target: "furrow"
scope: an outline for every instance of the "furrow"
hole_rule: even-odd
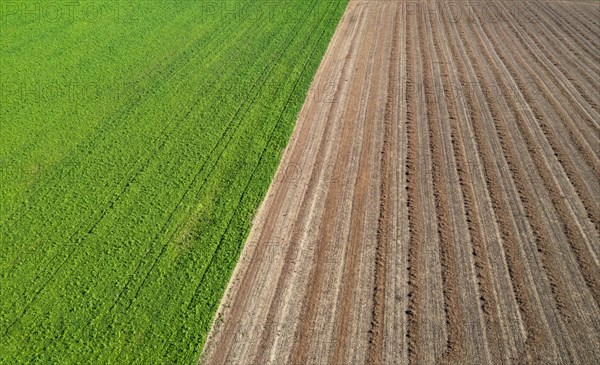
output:
[[[594,259],[594,252],[590,252],[587,245],[587,240],[582,230],[581,225],[577,223],[575,215],[567,204],[564,198],[565,194],[556,179],[557,174],[552,172],[546,159],[543,155],[539,143],[527,125],[527,116],[523,115],[523,108],[519,106],[512,96],[509,85],[505,83],[506,78],[502,75],[497,67],[493,67],[495,78],[500,86],[508,104],[509,115],[526,142],[525,145],[535,165],[541,181],[548,193],[553,206],[560,219],[561,226],[567,242],[575,255],[583,276],[597,303],[598,301],[598,289],[600,285],[597,265]],[[557,281],[561,276],[557,271],[561,266],[552,257],[558,255],[558,252],[549,253],[541,248],[537,248],[547,260],[545,266],[550,270],[556,271],[550,275]],[[563,303],[569,297],[567,288],[563,287],[558,299],[561,312],[568,318],[574,317],[564,313],[570,311],[571,306]],[[549,143],[555,149],[560,146],[556,141],[556,137],[552,135],[555,143]],[[538,242],[542,244],[547,241],[547,238],[538,237]],[[487,54],[488,64],[496,64]],[[538,219],[537,223],[540,227],[543,223],[544,219]],[[529,199],[531,203],[538,201],[531,197],[531,191]],[[504,140],[508,143],[514,139],[508,137]],[[504,62],[504,66],[511,67],[510,62]],[[542,130],[549,131],[543,128],[544,123],[540,123]],[[479,37],[479,42],[486,42]],[[514,72],[510,77],[518,75]],[[487,35],[485,40],[491,40]],[[560,156],[565,154],[555,152]],[[502,58],[497,49],[497,54]],[[525,181],[524,175],[521,180]]]
[[[441,40],[440,32],[437,28],[437,23],[433,22],[432,30],[437,54],[441,55],[442,72],[441,79],[448,109],[448,115],[451,126],[450,137],[459,180],[458,181],[462,195],[465,218],[468,227],[473,259],[475,267],[478,288],[480,293],[478,299],[481,309],[485,316],[486,332],[491,357],[500,361],[504,355],[503,345],[501,340],[502,334],[495,295],[491,276],[490,267],[486,259],[488,254],[481,225],[480,214],[476,206],[476,199],[471,180],[473,175],[470,170],[463,139],[460,133],[460,117],[456,101],[458,96],[455,92],[454,82],[449,77],[450,69],[453,69],[452,60],[442,51],[440,43],[445,45],[445,40]]]
[[[408,271],[409,300],[407,314],[408,325],[406,334],[408,347],[408,358],[409,364],[418,364],[422,354],[420,338],[422,338],[420,323],[422,316],[421,310],[422,300],[419,285],[421,278],[421,253],[423,242],[423,224],[420,213],[421,209],[421,201],[419,191],[421,185],[420,158],[417,134],[417,124],[416,94],[418,85],[416,75],[414,37],[414,21],[413,16],[408,16],[406,20],[406,51],[407,57],[406,70],[407,74],[406,81],[406,109],[407,156],[405,169],[406,173],[406,187],[408,195],[407,199],[409,230]]]
[[[590,220],[598,230],[600,222],[600,212],[593,192],[597,190],[597,186],[593,181],[588,183],[596,186],[592,190],[583,178],[582,174],[585,170],[575,165],[576,161],[572,158],[573,153],[565,149],[564,144],[560,142],[556,129],[556,124],[548,123],[551,119],[545,115],[552,110],[560,113],[560,119],[564,124],[567,132],[589,168],[593,170],[588,176],[597,176],[600,171],[600,162],[587,144],[580,138],[572,119],[547,89],[528,63],[524,60],[519,63],[535,78],[539,90],[543,91],[544,99],[552,104],[552,108],[542,109],[540,102],[527,87],[519,87],[520,92],[522,92],[528,105],[534,113],[536,119],[546,136],[553,149],[556,156],[584,205]],[[510,60],[507,52],[497,52],[513,78],[517,81],[517,85],[522,85],[524,81],[521,75]],[[501,49],[498,41],[489,35],[491,30],[484,24],[483,28],[495,49]]]
[[[441,263],[442,285],[445,304],[445,311],[447,331],[447,344],[441,362],[446,363],[457,362],[464,353],[464,336],[461,322],[463,317],[458,297],[457,276],[458,263],[454,254],[452,225],[449,217],[450,213],[447,190],[443,187],[445,179],[442,169],[445,163],[442,150],[442,143],[439,128],[436,124],[440,117],[438,110],[435,90],[432,78],[432,62],[429,56],[429,50],[427,46],[427,28],[424,19],[419,20],[420,56],[423,63],[423,86],[427,110],[427,120],[429,140],[429,146],[432,156],[432,179],[437,220],[437,233],[440,239],[439,246]]]
[[[519,22],[519,27],[550,62],[553,66],[557,68],[563,76],[575,89],[595,114],[597,116],[599,112],[598,97],[597,93],[598,89],[599,66],[594,63],[591,65],[581,65],[590,58],[580,54],[578,49],[571,44],[568,40],[564,40],[564,33],[554,28],[555,22],[535,23],[538,32],[548,38],[553,38],[546,43],[541,41],[538,36],[534,33],[532,27],[523,26]],[[600,128],[594,120],[587,122],[589,128],[596,136],[600,135]],[[568,53],[562,52],[561,44],[567,47]],[[554,56],[560,54],[561,59],[560,61]],[[580,72],[575,72],[576,68]],[[582,86],[582,81],[586,86]]]
[[[330,247],[335,241],[333,235],[336,231],[337,222],[335,218],[341,202],[343,190],[336,188],[331,188],[327,194],[324,205],[323,220],[319,225],[314,256],[314,269],[311,273],[304,302],[301,306],[300,315],[301,321],[295,335],[296,340],[292,349],[290,361],[294,364],[301,364],[307,362],[309,343],[311,339],[311,333],[314,326],[314,319],[317,314],[319,298],[323,287],[325,278],[324,274],[327,267],[327,254],[332,251]],[[345,116],[350,116],[349,120],[354,121],[343,128],[335,165],[331,176],[334,181],[343,181],[343,177],[349,173],[349,158],[352,147],[352,141],[356,134],[357,123],[353,117],[360,114],[359,108],[362,95],[356,92],[348,103],[349,107],[345,112]],[[363,84],[355,90],[363,90],[363,85],[371,79],[373,70],[372,62],[368,62],[364,67],[364,75],[357,75]],[[371,39],[375,36],[374,32],[381,19],[377,17],[375,25],[370,26],[366,38]],[[369,61],[372,61],[376,42],[369,44],[364,44],[363,48],[369,46]]]
[[[482,159],[485,176],[485,181],[499,225],[508,268],[515,296],[525,325],[526,335],[524,347],[520,349],[520,357],[524,360],[531,360],[536,358],[538,354],[552,354],[553,343],[550,338],[544,319],[540,314],[538,308],[539,300],[533,292],[531,284],[532,277],[524,260],[525,256],[520,245],[522,234],[516,225],[510,204],[505,196],[507,190],[503,182],[507,179],[500,174],[497,160],[493,151],[494,144],[490,139],[486,130],[484,119],[492,118],[491,113],[482,107],[487,104],[477,90],[472,97],[469,92],[464,93],[465,100],[470,109],[471,121],[477,146]],[[462,31],[455,34],[456,42],[460,42],[465,49],[468,43],[459,40],[466,36]],[[465,74],[461,79],[465,82],[473,79]],[[473,60],[472,56],[466,55],[460,58],[467,60]]]
[[[503,113],[497,104],[488,99],[487,104],[490,109],[502,149],[507,162],[521,202],[533,233],[538,252],[541,254],[542,267],[550,282],[550,287],[559,312],[568,320],[570,315],[568,310],[570,303],[565,285],[560,279],[559,268],[561,267],[555,259],[556,254],[551,245],[551,238],[543,223],[546,218],[535,205],[543,203],[533,192],[528,182],[528,176],[520,161],[524,156],[517,157],[517,150],[513,143],[515,139],[510,134],[507,128]],[[474,63],[477,75],[480,80],[485,79],[478,61]],[[491,93],[487,82],[483,82],[483,94],[487,97]],[[573,361],[573,354],[569,352],[569,361]],[[473,59],[479,60],[478,55],[473,55]],[[479,47],[480,51],[485,47]],[[564,347],[568,352],[568,346]]]
[[[579,49],[587,53],[587,57],[591,58],[596,64],[600,63],[600,57],[598,53],[599,48],[598,44],[594,44],[593,40],[583,34],[582,31],[573,26],[566,16],[555,10],[554,7],[546,2],[537,2],[540,6],[536,9],[543,9],[549,17],[553,18],[555,24],[561,28],[562,28],[562,34],[568,35],[579,45]]]
[[[334,363],[357,362],[368,362],[370,342],[357,344],[355,334],[366,335],[372,320],[372,311],[366,310],[359,317],[360,308],[373,308],[372,297],[367,288],[360,288],[372,280],[375,269],[370,259],[376,259],[376,249],[368,250],[375,232],[374,220],[369,218],[371,207],[370,202],[377,198],[373,180],[378,181],[376,155],[379,148],[378,138],[382,117],[380,102],[385,95],[386,74],[380,71],[387,69],[388,50],[391,45],[388,39],[390,34],[378,34],[373,40],[374,47],[371,51],[371,64],[370,75],[367,84],[362,90],[360,114],[350,115],[348,120],[358,124],[364,132],[359,154],[354,158],[353,169],[357,171],[349,184],[353,185],[351,203],[347,204],[350,211],[347,243],[343,250],[343,262],[340,280],[340,288],[337,294],[336,310],[334,314],[332,351],[330,361]],[[377,23],[380,29],[388,29],[393,20],[389,15],[386,3],[371,7],[376,13]],[[368,273],[366,282],[363,278],[365,272]]]
[[[375,270],[373,300],[373,318],[371,322],[369,352],[367,356],[367,362],[373,364],[384,364],[384,353],[383,348],[384,338],[385,302],[387,267],[387,258],[388,244],[391,227],[390,217],[391,193],[390,179],[392,162],[392,139],[395,118],[394,111],[394,104],[397,93],[396,87],[397,73],[397,65],[393,63],[397,58],[398,48],[399,6],[395,6],[395,12],[392,39],[392,49],[390,53],[390,59],[384,120],[385,130],[382,143],[380,168],[381,172],[379,211]]]
[[[289,166],[296,167],[286,172],[282,172],[279,179],[283,184],[275,193],[270,201],[274,202],[278,208],[270,208],[278,212],[285,201],[301,201],[299,208],[293,215],[297,217],[291,228],[291,232],[283,263],[267,312],[267,316],[260,332],[260,345],[252,363],[269,363],[272,351],[276,351],[275,335],[279,330],[280,325],[278,321],[282,310],[282,300],[288,296],[287,287],[292,279],[293,270],[288,269],[296,263],[300,254],[302,236],[310,219],[310,215],[302,213],[310,211],[316,195],[317,183],[325,170],[324,159],[315,158],[319,156],[327,156],[333,131],[332,124],[327,122],[322,132],[303,130],[298,127],[296,143],[290,146],[281,164],[288,165],[287,161],[295,159],[299,162],[290,162]],[[360,23],[355,23],[347,35],[348,40],[344,42],[339,42],[340,32],[336,33],[331,43],[332,49],[327,52],[346,54],[344,58],[338,61],[342,63],[338,68],[337,62],[323,65],[315,78],[317,84],[334,78],[339,86],[345,78],[349,77],[348,72],[349,66],[355,59],[354,47],[364,17],[361,16]],[[306,104],[306,114],[302,113],[298,121],[329,120],[336,118],[334,106],[345,101],[346,96],[343,88],[336,88],[334,96],[335,101],[326,108],[322,106],[323,100],[314,99]],[[284,241],[283,232],[273,233],[263,231],[264,237],[258,240],[274,245]],[[315,134],[321,138],[315,141],[314,145],[318,152],[314,153],[301,153],[310,150],[307,144],[311,134]],[[300,180],[301,171],[312,170],[308,181]],[[298,198],[290,195],[295,192],[299,194]],[[354,14],[350,8],[347,14]],[[284,224],[280,224],[281,228],[287,228]],[[268,258],[276,259],[267,253]],[[330,72],[335,76],[326,76]],[[298,186],[307,186],[299,190]],[[283,216],[293,213],[287,212]],[[306,160],[304,156],[311,158]]]
[[[600,23],[597,18],[589,16],[589,13],[594,14],[599,14],[600,10],[597,3],[587,4],[587,5],[591,5],[593,9],[589,12],[585,11],[582,7],[572,7],[566,10],[573,11],[575,16],[575,14],[579,15],[574,17],[579,24],[583,24],[588,25],[588,29],[596,38],[600,38]]]
[[[589,66],[596,75],[600,67],[596,62],[600,60],[597,54],[598,46],[597,44],[593,46],[596,51],[592,54],[582,54],[583,50],[583,45],[576,38],[582,37],[590,42],[592,40],[586,35],[594,33],[589,28],[583,31],[574,28],[571,32],[565,29],[566,22],[562,19],[557,19],[556,14],[565,15],[569,16],[571,11],[564,9],[558,12],[553,8],[558,4],[547,5],[537,8],[543,11],[539,12],[539,18],[544,18],[538,23],[545,25],[539,28],[551,28],[556,33],[555,37],[560,38],[561,43],[564,43],[573,53],[570,57],[579,58],[581,62]],[[572,37],[572,35],[576,35],[579,37]],[[547,16],[543,16],[542,12],[546,15]],[[546,22],[546,17],[549,18]]]
[[[567,78],[592,109],[598,114],[599,109],[597,91],[598,87],[600,67],[598,65],[586,63],[587,58],[580,54],[576,47],[559,35],[563,34],[557,30],[550,21],[543,26],[539,23],[534,23],[537,27],[524,27],[523,29],[537,47],[543,51],[546,56]],[[597,125],[590,125],[596,133],[600,133]],[[531,30],[535,30],[537,34],[543,36],[545,41],[543,41]],[[553,54],[557,54],[563,62],[559,62]]]
[[[536,45],[532,45],[532,40],[523,35],[523,30],[516,29],[518,22],[508,16],[507,21],[508,26],[518,40],[525,52],[533,62],[544,71],[533,74],[531,76],[546,74],[551,80],[556,91],[560,92],[565,100],[570,100],[571,103],[559,106],[558,110],[565,108],[571,112],[565,117],[569,122],[573,118],[569,115],[577,115],[584,123],[579,127],[584,141],[593,146],[598,146],[597,139],[599,135],[593,131],[598,129],[596,121],[600,118],[599,114],[593,110],[585,107],[586,103],[563,73],[561,73],[557,66],[551,63],[541,50]],[[547,83],[543,81],[540,90],[545,91]],[[502,27],[501,30],[506,30]],[[511,39],[516,39],[512,36]]]

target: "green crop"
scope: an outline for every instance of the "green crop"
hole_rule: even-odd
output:
[[[210,1],[110,1],[46,2],[12,1],[0,4],[0,364],[60,363],[64,364],[195,363],[199,355],[216,310],[249,231],[251,220],[270,184],[316,70],[348,0],[258,1],[254,0]]]

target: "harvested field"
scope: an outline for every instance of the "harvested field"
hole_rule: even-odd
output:
[[[600,3],[591,1],[555,2],[351,1],[321,64],[274,182],[254,221],[254,225],[216,317],[200,362],[208,364],[600,364],[600,107]]]

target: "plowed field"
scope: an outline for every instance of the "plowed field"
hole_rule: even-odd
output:
[[[600,81],[600,3],[591,1],[562,2],[351,1],[323,60],[271,188],[254,221],[253,228],[219,310],[201,360],[208,364],[533,364],[600,363],[600,185]]]

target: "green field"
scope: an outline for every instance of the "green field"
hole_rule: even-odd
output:
[[[69,1],[48,3],[24,1],[0,2],[0,364],[58,363],[63,364],[114,363],[165,364],[196,363],[213,317],[250,228],[250,222],[268,188],[318,66],[348,0],[257,1],[253,0],[219,1]]]

